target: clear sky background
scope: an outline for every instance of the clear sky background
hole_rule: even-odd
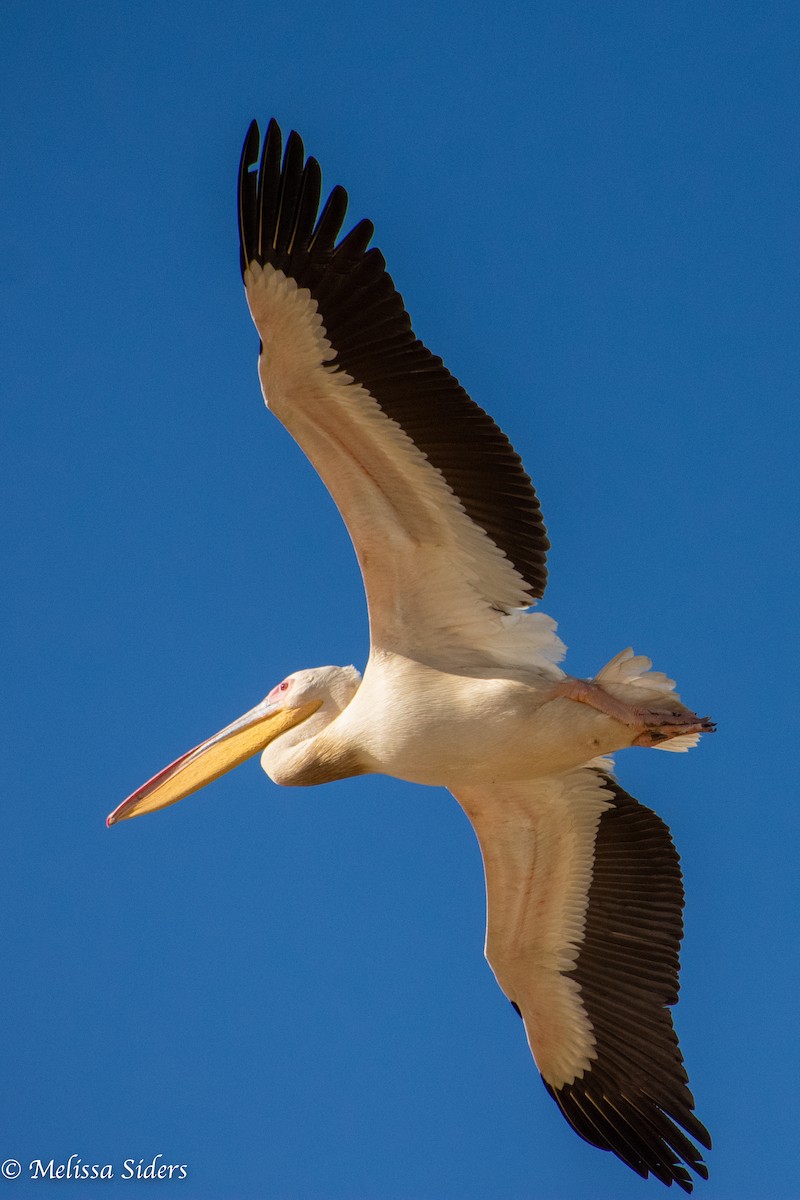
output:
[[[617,761],[622,784],[668,820],[683,858],[688,899],[682,998],[675,1015],[701,1116],[715,1137],[705,1198],[797,1197],[797,694],[796,629],[798,314],[797,4],[627,0],[485,4],[48,2],[6,4],[0,37],[3,354],[3,748],[1,1154],[26,1166],[0,1195],[166,1195],[203,1200],[627,1199],[662,1193],[574,1136],[542,1089],[517,1019],[482,958],[484,905],[480,852],[465,817],[448,794],[372,777],[311,790],[278,790],[252,761],[181,805],[107,831],[105,814],[151,773],[255,703],[292,668],[365,661],[369,644],[359,575],[344,527],[311,468],[259,398],[256,341],[240,286],[234,200],[240,144],[252,116],[299,129],[331,185],[349,188],[352,220],[368,215],[420,335],[509,433],[537,484],[553,544],[545,609],[559,620],[574,674],[591,674],[629,643],[677,679],[686,702],[718,719],[720,732],[688,756],[631,751]],[[188,1181],[41,1184],[26,1180],[27,1162],[72,1155],[119,1170],[125,1159],[188,1164]]]

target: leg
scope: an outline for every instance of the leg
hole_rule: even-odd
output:
[[[674,709],[657,709],[631,704],[614,697],[600,684],[594,681],[568,678],[555,685],[554,695],[585,704],[626,725],[637,728],[641,731],[633,741],[633,745],[651,747],[670,738],[689,734],[712,732],[717,728],[709,718],[701,718],[681,705],[676,699]]]

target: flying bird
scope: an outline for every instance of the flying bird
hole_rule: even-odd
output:
[[[715,726],[681,704],[672,681],[627,648],[590,679],[577,679],[559,667],[565,649],[551,617],[530,610],[545,592],[548,541],[536,492],[509,440],[416,335],[366,219],[341,238],[348,194],[337,185],[321,208],[321,170],[292,131],[283,154],[280,128],[271,120],[263,142],[253,121],[241,157],[238,199],[241,267],[248,305],[261,341],[258,369],[265,402],[299,444],[329,489],[353,540],[367,594],[371,647],[363,677],[353,666],[298,670],[276,685],[256,707],[155,775],[109,815],[108,825],[175,803],[260,751],[263,770],[280,785],[312,785],[372,772],[449,789],[472,821],[483,856],[487,897],[486,956],[503,991],[519,1014],[545,1087],[569,1123],[585,1141],[613,1153],[637,1173],[692,1191],[692,1172],[708,1177],[699,1146],[712,1144],[695,1110],[669,1009],[677,1002],[683,895],[679,860],[665,823],[621,788],[608,756],[632,745],[685,751]]]

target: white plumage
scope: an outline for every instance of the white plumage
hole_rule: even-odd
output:
[[[371,648],[363,679],[352,666],[298,671],[276,686],[261,704],[158,774],[115,810],[108,824],[173,803],[260,750],[264,769],[277,784],[314,784],[371,771],[451,789],[477,832],[485,865],[488,910],[486,954],[499,983],[520,1014],[543,1081],[568,1120],[587,1141],[613,1152],[636,1171],[692,1190],[687,1165],[703,1177],[707,1171],[691,1137],[708,1147],[708,1133],[697,1119],[668,1009],[676,1001],[683,893],[677,856],[665,825],[619,788],[606,756],[633,744],[686,750],[713,726],[681,705],[671,681],[626,649],[589,681],[575,680],[559,667],[564,650],[551,617],[527,611],[545,589],[547,540],[535,491],[506,437],[417,339],[379,251],[368,248],[373,227],[364,221],[337,243],[346,205],[346,193],[336,187],[319,214],[320,171],[292,133],[282,160],[280,132],[271,122],[256,173],[260,135],[254,123],[243,149],[239,198],[242,272],[250,311],[261,339],[259,374],[266,402],[303,449],[330,491],[347,525],[360,563],[368,600]]]

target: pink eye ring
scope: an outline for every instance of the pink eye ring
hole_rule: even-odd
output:
[[[290,680],[284,680],[273,688],[268,695],[267,699],[274,699],[287,692],[290,686]]]

